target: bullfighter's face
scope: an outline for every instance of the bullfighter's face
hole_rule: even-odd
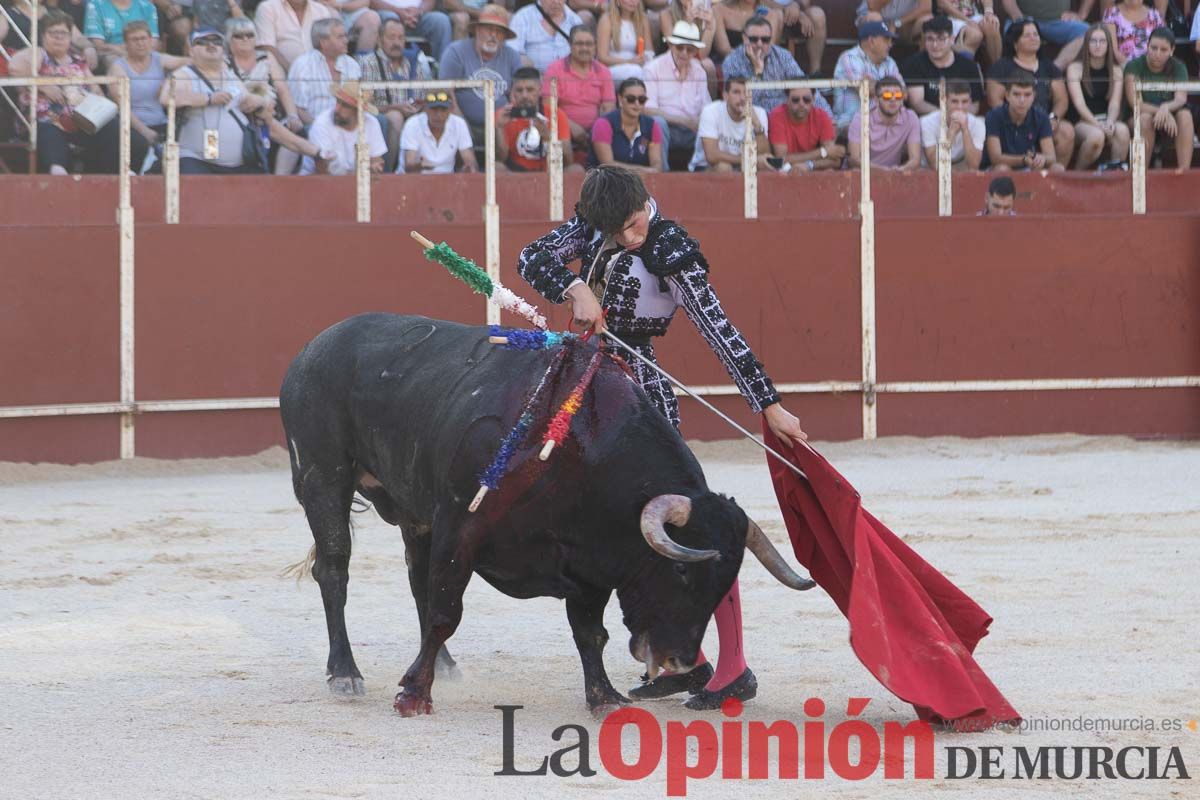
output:
[[[650,208],[648,202],[643,208],[629,217],[620,231],[613,235],[613,240],[624,249],[634,250],[640,247],[647,239],[650,220]]]

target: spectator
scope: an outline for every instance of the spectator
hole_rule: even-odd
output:
[[[940,97],[939,83],[941,79],[949,80],[960,80],[966,82],[971,92],[972,112],[977,112],[983,97],[983,79],[978,65],[964,55],[955,52],[952,46],[952,26],[949,17],[939,15],[928,19],[924,24],[923,31],[924,49],[907,58],[900,70],[908,89],[908,104],[921,117],[939,109]]]
[[[360,113],[359,108],[361,92],[357,83],[350,82],[329,87],[334,104],[318,113],[310,128],[307,139],[318,149],[317,158],[305,156],[300,175],[324,174],[337,175],[355,174]],[[363,103],[361,116],[365,129],[365,136],[370,164],[370,172],[376,174],[382,173],[384,159],[387,149],[382,131],[377,119],[378,109],[369,103]]]
[[[1036,77],[1028,71],[1014,71],[1009,77],[1005,102],[987,113],[985,119],[986,145],[984,166],[999,171],[1027,169],[1061,171],[1066,167],[1056,159],[1056,152],[1049,115],[1035,101],[1035,89]]]
[[[591,165],[619,163],[637,172],[659,172],[664,170],[663,133],[659,123],[643,113],[648,97],[645,83],[639,78],[627,78],[620,85],[617,91],[619,108],[597,118],[592,129],[593,158]]]
[[[610,69],[614,82],[620,82],[630,77],[643,78],[643,67],[655,56],[651,38],[650,22],[641,0],[609,0],[607,12],[600,17],[596,32],[597,43],[596,58]]]
[[[84,171],[90,173],[116,174],[119,165],[120,131],[114,119],[91,135],[79,128],[73,116],[73,109],[91,93],[99,94],[99,87],[81,84],[62,86],[43,86],[39,88],[36,115],[38,136],[37,155],[39,172],[67,176],[70,163],[69,145],[76,145],[83,150]],[[39,34],[42,46],[23,50],[16,54],[8,64],[11,75],[30,75],[33,58],[38,59],[37,75],[41,76],[86,78],[93,75],[84,58],[71,53],[72,22],[70,16],[56,10],[48,10],[40,21]],[[25,111],[29,110],[31,99],[29,89],[21,88],[20,102]],[[139,142],[142,138],[134,131],[131,135],[134,142]]]
[[[932,16],[932,0],[864,0],[857,8],[856,25],[861,29],[862,25],[874,21],[881,22],[907,43],[917,44],[920,40],[924,22]]]
[[[726,77],[742,77],[756,81],[778,81],[805,78],[805,74],[788,50],[773,44],[770,23],[766,18],[755,16],[746,21],[744,28],[743,43],[729,54],[723,63],[723,70]],[[786,101],[785,90],[754,90],[752,97],[753,103],[769,113]],[[816,101],[819,107],[827,113],[832,113],[826,100],[818,94]]]
[[[697,129],[701,113],[711,100],[704,71],[696,57],[701,42],[699,31],[693,23],[678,21],[668,39],[669,51],[651,61],[645,70],[648,96],[646,114],[660,118],[666,125],[664,147],[669,159],[673,152],[690,159],[695,149]]]
[[[354,47],[356,52],[372,52],[377,44],[378,30],[381,20],[381,15],[370,7],[371,0],[324,0],[333,9],[337,11],[347,31],[348,36]]]
[[[978,49],[981,43],[984,45],[987,63],[991,64],[1001,57],[1002,46],[1000,21],[994,10],[994,0],[950,0],[939,4],[939,9],[950,18],[952,25],[952,35],[956,48],[965,51],[978,60]]]
[[[243,162],[243,136],[258,134],[249,132],[250,125],[246,117],[270,104],[268,99],[246,92],[242,83],[224,62],[223,35],[211,29],[197,29],[191,36],[192,65],[182,68],[176,73],[175,102],[183,121],[178,131],[180,174],[227,174],[262,171],[260,165]],[[167,106],[172,84],[167,82],[163,87],[159,102]]]
[[[84,26],[84,33],[93,43],[101,60],[101,64],[107,69],[114,59],[125,55],[123,31],[125,25],[135,20],[146,22],[151,35],[153,49],[159,49],[159,32],[157,11],[150,0],[88,0]]]
[[[272,137],[284,147],[275,154],[275,174],[292,174],[298,163],[298,150],[293,139],[302,132],[304,126],[283,69],[270,51],[257,49],[257,29],[249,17],[230,17],[226,22],[227,65],[249,91],[265,95],[272,103],[272,119],[291,133],[293,137],[279,137],[272,125]]]
[[[432,55],[435,60],[440,60],[451,42],[452,28],[450,17],[443,11],[435,10],[435,0],[372,0],[374,7],[378,9],[381,17],[393,16],[400,19],[409,34],[422,37],[428,41]],[[367,49],[360,47],[360,51]]]
[[[1085,20],[1090,13],[1093,0],[1081,0],[1080,13],[1071,12],[1071,0],[1002,0],[1003,7],[1013,28],[1026,17],[1036,22],[1042,38],[1062,47],[1054,64],[1061,70],[1077,56],[1083,44],[1083,39],[1088,26]]]
[[[1140,119],[1134,122],[1140,125],[1148,162],[1159,136],[1174,141],[1178,173],[1190,169],[1193,152],[1194,122],[1191,112],[1187,105],[1187,91],[1179,90],[1174,92],[1143,90],[1141,94]],[[1132,60],[1124,68],[1125,96],[1131,107],[1135,107],[1136,91],[1133,83],[1138,80],[1143,83],[1187,80],[1186,66],[1174,56],[1175,37],[1168,28],[1162,27],[1151,33],[1146,54]]]
[[[716,27],[714,19],[712,0],[670,0],[670,4],[665,6],[657,15],[659,33],[658,38],[664,51],[670,49],[666,38],[673,30],[676,21],[686,21],[695,25],[700,33],[700,45],[697,52],[698,59],[706,74],[710,96],[717,94],[719,87],[717,72],[712,56],[712,50]]]
[[[476,80],[489,79],[494,82],[495,100],[497,108],[507,104],[514,73],[521,65],[521,55],[505,43],[505,39],[514,39],[517,35],[508,25],[508,12],[501,5],[489,4],[484,6],[477,21],[472,22],[472,38],[452,43],[447,49],[440,63],[440,77],[449,80]],[[473,141],[479,143],[484,142],[484,93],[482,89],[460,89],[455,91],[457,109],[469,124]]]
[[[951,168],[957,170],[976,170],[980,168],[985,147],[986,129],[984,119],[972,112],[971,87],[963,81],[953,80],[946,83],[947,101],[947,136],[950,142]],[[939,109],[920,118],[922,147],[926,164],[937,166],[937,148],[941,132],[941,113]]]
[[[398,167],[397,172],[421,173],[454,173],[457,158],[462,160],[462,172],[473,173],[478,171],[469,127],[462,117],[451,114],[452,101],[449,93],[444,90],[431,90],[424,95],[424,112],[414,115],[405,123],[401,139],[402,167]]]
[[[451,40],[455,41],[466,38],[469,34],[470,27],[477,21],[485,4],[485,0],[443,0],[442,7],[451,21]]]
[[[985,216],[1004,217],[1017,215],[1014,208],[1015,194],[1015,184],[1010,176],[999,176],[991,180],[985,195],[985,208],[976,216]]]
[[[408,47],[405,25],[397,18],[388,17],[382,21],[379,33],[379,48],[373,53],[358,56],[363,81],[429,80],[433,77],[427,58],[415,45]],[[374,89],[372,102],[380,108],[386,124],[381,123],[387,140],[389,156],[387,166],[395,169],[400,157],[400,138],[407,119],[419,113],[418,95],[423,96],[425,92],[409,89]]]
[[[542,94],[549,97],[552,79],[557,79],[558,106],[566,115],[569,121],[573,149],[578,160],[586,159],[590,149],[590,132],[597,117],[616,109],[613,78],[608,68],[596,60],[596,36],[592,29],[584,24],[570,30],[570,54],[565,58],[551,63],[543,77]]]
[[[8,27],[8,20],[0,14],[0,46],[12,53],[25,49],[31,38],[32,32],[31,18],[35,8],[41,25],[46,13],[56,7],[46,2],[39,2],[35,4],[29,0],[16,0],[3,3],[13,24]],[[99,64],[96,48],[91,41],[81,31],[84,21],[84,5],[82,0],[78,0],[78,5],[73,6],[69,4],[65,8],[72,20],[70,48],[78,55],[82,56],[90,69],[95,70]]]
[[[743,44],[743,36],[745,23],[754,16],[762,16],[759,12],[759,8],[768,8],[752,0],[726,0],[713,4],[712,11],[716,21],[716,29],[713,41],[713,48],[718,58],[718,63],[736,48]],[[783,27],[783,13],[777,8],[769,8],[766,15],[773,33],[773,43],[777,42]]]
[[[313,24],[311,31],[313,49],[296,58],[289,69],[287,78],[301,120],[306,126],[312,124],[318,115],[334,106],[335,100],[331,86],[349,81],[358,81],[361,77],[361,69],[356,61],[347,54],[348,39],[344,24],[339,18],[326,18]]]
[[[1019,19],[1008,27],[1004,34],[1005,54],[988,72],[986,89],[989,105],[993,109],[1005,102],[1007,95],[1007,84],[1015,74],[1027,72],[1035,76],[1035,105],[1049,117],[1056,151],[1056,161],[1062,169],[1069,163],[1074,149],[1075,135],[1074,128],[1065,118],[1070,102],[1062,72],[1052,60],[1040,56],[1042,41],[1038,23],[1031,19]]]
[[[123,37],[126,55],[115,59],[109,69],[110,77],[130,77],[131,126],[148,148],[157,145],[166,133],[168,116],[158,98],[167,73],[190,63],[188,59],[158,53],[152,49],[152,40],[148,24],[142,20],[133,20],[125,26]],[[131,152],[131,166],[140,173],[146,155],[146,147],[140,147]],[[119,87],[111,84],[108,89],[112,100],[119,101]]]
[[[551,130],[547,117],[548,109],[540,97],[541,75],[535,67],[520,67],[515,73],[511,92],[512,104],[497,112],[497,124],[502,134],[496,137],[497,160],[511,170],[521,172],[545,171]],[[565,170],[580,170],[573,162],[569,122],[561,107],[557,116],[558,139],[562,142],[562,161]]]
[[[774,169],[768,162],[770,151],[767,135],[768,122],[766,111],[753,105],[753,116],[747,114],[748,101],[745,78],[730,77],[725,80],[723,100],[714,101],[704,108],[700,118],[694,155],[688,169],[694,171],[708,171],[719,173],[741,170],[743,145],[747,133],[746,126],[749,116],[757,143],[758,165],[760,169]]]
[[[827,25],[824,10],[809,0],[783,0],[777,4],[782,16],[783,34],[779,38],[804,40],[809,74],[816,76],[820,73],[827,37]],[[759,7],[770,9],[770,4]]]
[[[338,14],[322,3],[309,0],[264,0],[258,5],[255,15],[258,46],[272,54],[284,70],[289,70],[293,61],[312,49],[312,27],[317,21],[338,18]]]
[[[772,111],[768,118],[768,134],[773,155],[791,164],[791,171],[798,173],[840,169],[846,149],[836,143],[836,131],[830,115],[825,110],[814,106],[814,92],[808,88],[794,88],[788,91],[786,102]]]
[[[524,54],[539,71],[543,71],[555,60],[566,57],[570,51],[568,30],[583,22],[578,15],[566,5],[565,0],[535,0],[535,2],[518,10],[512,18],[512,28],[517,34],[511,46],[519,52]]]
[[[1156,9],[1149,7],[1141,0],[1119,0],[1103,14],[1102,22],[1112,33],[1115,38],[1118,50],[1118,63],[1123,64],[1134,58],[1145,55],[1150,34],[1156,29],[1167,24]]]
[[[1130,140],[1130,129],[1120,121],[1123,95],[1121,67],[1116,63],[1116,50],[1110,31],[1103,25],[1097,24],[1090,27],[1085,39],[1086,45],[1077,60],[1068,66],[1066,80],[1071,103],[1067,118],[1075,125],[1077,149],[1075,169],[1086,169],[1098,160],[1107,145],[1111,162],[1124,162],[1128,155]]]
[[[876,82],[874,91],[876,102],[869,110],[869,136],[870,167],[875,168],[908,172],[921,166],[921,127],[916,114],[904,105],[905,95],[904,86],[900,79],[893,76],[885,76]],[[851,121],[848,130],[849,165],[853,168],[861,166],[861,108]]]
[[[876,81],[888,76],[899,79],[901,74],[896,63],[889,55],[895,37],[882,22],[868,21],[858,27],[859,45],[842,53],[839,57],[833,75],[835,80],[859,81],[865,77],[871,80],[873,94]],[[843,133],[859,109],[859,93],[857,88],[835,89],[834,122],[839,131]]]

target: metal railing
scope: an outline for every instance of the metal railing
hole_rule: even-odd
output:
[[[1130,157],[1130,169],[1132,177],[1132,209],[1134,214],[1143,216],[1146,212],[1146,171],[1149,154],[1145,152],[1145,141],[1142,135],[1140,122],[1143,91],[1166,92],[1164,91],[1195,93],[1200,92],[1200,81],[1181,81],[1146,82],[1135,79],[1134,85],[1135,89],[1134,96],[1133,113],[1130,123],[1132,130]],[[1190,164],[1178,166],[1190,169]]]

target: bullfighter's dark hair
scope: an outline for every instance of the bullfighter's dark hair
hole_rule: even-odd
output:
[[[586,223],[607,235],[619,233],[632,215],[643,209],[650,197],[639,174],[621,166],[606,163],[589,171],[581,189],[577,211]]]

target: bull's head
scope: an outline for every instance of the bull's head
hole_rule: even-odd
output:
[[[646,563],[618,593],[627,627],[631,631],[630,650],[635,659],[645,663],[651,680],[663,666],[673,672],[688,671],[695,665],[708,620],[737,577],[745,550],[751,551],[774,577],[790,588],[803,591],[816,585],[793,571],[759,527],[730,499],[710,492],[694,500],[683,495],[660,495],[647,502],[640,515],[641,532],[651,549],[663,558],[648,554]]]

